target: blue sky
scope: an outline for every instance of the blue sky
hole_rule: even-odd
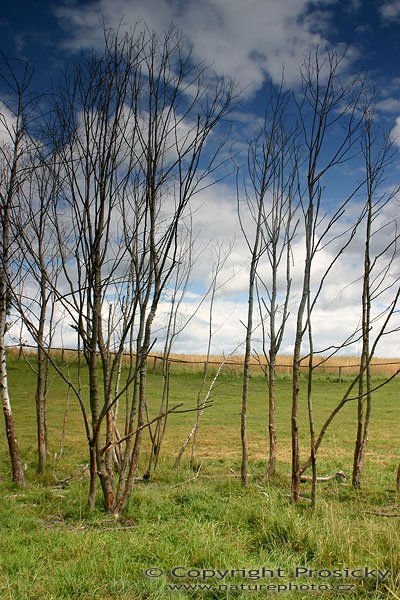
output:
[[[155,29],[167,28],[171,21],[176,22],[194,43],[199,56],[210,56],[217,70],[229,71],[259,89],[266,74],[279,77],[284,63],[289,79],[293,77],[303,54],[317,39],[334,44],[349,43],[354,60],[354,68],[361,66],[368,69],[376,80],[383,84],[391,82],[398,77],[398,59],[400,48],[400,0],[360,0],[307,2],[303,0],[207,0],[188,1],[172,0],[110,0],[50,2],[46,0],[17,0],[3,4],[0,20],[2,47],[12,55],[28,59],[42,76],[56,75],[58,67],[69,58],[68,52],[100,41],[99,22],[102,14],[109,24],[116,25],[120,22],[133,23],[142,17]]]
[[[295,89],[299,83],[299,68],[305,55],[319,44],[341,51],[348,45],[345,74],[350,75],[363,68],[368,71],[369,81],[379,93],[377,105],[382,124],[395,135],[400,133],[400,0],[320,0],[316,2],[296,0],[104,0],[55,2],[26,0],[3,3],[0,20],[1,48],[8,56],[26,59],[35,69],[34,84],[39,91],[46,91],[68,62],[75,59],[81,48],[100,47],[102,42],[101,17],[108,25],[116,27],[120,24],[134,25],[138,20],[145,20],[151,29],[162,31],[174,22],[193,44],[196,58],[212,64],[217,73],[234,76],[239,87],[245,89],[240,110],[236,115],[239,137],[244,141],[255,118],[262,114],[267,80],[279,82],[284,68],[286,84]],[[228,245],[235,239],[235,244],[221,278],[229,279],[236,272],[216,302],[214,352],[233,349],[244,334],[240,321],[245,313],[248,257],[237,224],[234,182],[227,180],[206,192],[200,200],[197,215],[201,241],[205,246],[212,237]],[[349,258],[328,284],[315,315],[320,347],[326,345],[337,331],[343,329],[343,335],[359,320],[359,288],[353,287],[343,291],[346,284],[354,278],[355,270],[362,260],[356,246]],[[206,303],[178,342],[177,351],[204,351],[202,339],[208,313]],[[399,336],[386,339],[379,354],[397,356],[400,352]],[[206,262],[197,266],[193,278],[199,286],[207,287],[209,272]],[[352,165],[347,165],[347,171],[335,178],[343,184],[353,176]],[[291,352],[291,323],[283,351]],[[196,301],[196,287],[192,287],[193,297],[187,304],[188,313]],[[388,180],[398,180],[398,168],[395,164]],[[323,267],[329,257],[321,256],[315,270]],[[355,343],[348,351],[355,354],[359,351]],[[338,184],[334,193],[339,197],[342,191]],[[302,257],[299,242],[298,256]]]
[[[56,80],[66,63],[74,59],[81,47],[99,46],[102,40],[100,21],[102,16],[110,26],[118,26],[121,22],[133,25],[138,19],[144,19],[150,27],[162,31],[174,21],[193,43],[196,56],[211,62],[217,72],[234,76],[240,86],[246,88],[247,103],[243,110],[257,113],[262,108],[264,83],[270,77],[278,83],[284,68],[287,85],[294,85],[298,79],[298,70],[304,55],[318,43],[342,49],[348,43],[348,71],[355,72],[362,68],[367,70],[371,81],[380,92],[380,108],[387,127],[394,126],[400,114],[400,74],[398,60],[400,53],[400,0],[321,0],[314,2],[302,0],[187,0],[104,0],[51,2],[47,0],[17,0],[3,4],[0,20],[1,48],[11,57],[23,58],[35,68],[34,83],[41,91],[48,88],[51,80]]]
[[[242,109],[244,113],[262,113],[265,84],[269,77],[276,82],[280,81],[284,69],[287,86],[295,86],[299,78],[299,68],[304,57],[316,44],[325,45],[341,50],[348,44],[347,61],[348,74],[363,69],[368,71],[370,81],[380,93],[378,105],[385,127],[394,128],[400,115],[400,72],[398,62],[400,51],[400,0],[321,0],[314,2],[302,0],[216,0],[67,0],[58,2],[26,0],[17,0],[3,4],[0,20],[1,48],[11,57],[23,58],[35,68],[34,85],[41,91],[48,89],[51,81],[55,81],[68,62],[75,59],[80,48],[102,45],[101,18],[109,25],[116,27],[120,24],[134,25],[138,20],[145,20],[150,27],[162,31],[174,21],[193,44],[196,58],[212,63],[217,73],[235,77],[239,87],[246,89]]]

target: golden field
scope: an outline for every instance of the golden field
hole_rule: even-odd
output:
[[[331,357],[315,356],[314,363],[316,374],[322,373],[326,375],[330,374],[339,378],[356,374],[359,366],[359,356],[335,356]],[[183,372],[194,373],[204,371],[207,360],[207,355],[187,354],[170,354],[169,359],[171,372]],[[209,370],[214,371],[225,361],[223,369],[226,372],[239,374],[243,367],[244,355],[225,356],[212,354],[209,358]],[[372,375],[379,377],[390,377],[400,370],[400,358],[375,357],[372,361]],[[277,363],[277,375],[287,375],[291,374],[293,357],[288,355],[279,355]],[[267,362],[264,356],[258,356],[252,355],[250,362],[250,371],[254,374],[262,374],[262,370],[266,368]],[[64,362],[73,362],[76,358],[76,350],[54,348],[51,353]],[[149,369],[161,371],[162,359],[162,353],[153,352],[149,356]],[[13,356],[32,356],[34,349],[27,347],[21,349],[17,346],[9,346],[8,353]],[[304,357],[301,368],[306,372],[308,365],[308,357]],[[127,353],[124,358],[124,362],[130,361]]]
[[[359,358],[355,356],[336,356],[328,358],[320,356],[314,358],[314,362],[316,373],[332,374],[337,376],[354,375],[357,371],[359,367]],[[204,369],[207,359],[206,355],[170,354],[170,360],[172,368],[178,368],[186,370],[190,372],[195,372]],[[400,368],[400,358],[386,358],[381,357],[372,359],[372,374],[376,376],[389,377],[395,374]],[[243,367],[244,356],[240,355],[231,356],[227,358],[220,355],[213,355],[209,357],[209,363],[211,367],[216,368],[225,360],[224,371],[235,372],[239,372]],[[277,373],[281,375],[289,375],[292,370],[292,365],[293,357],[288,355],[279,355],[277,362]],[[251,356],[250,368],[253,373],[261,373],[266,368],[267,364],[265,357],[261,357]],[[150,358],[150,365],[154,365],[154,357],[157,365],[161,363],[161,355],[152,354]],[[308,364],[308,357],[305,357],[302,362],[302,369],[307,370]]]

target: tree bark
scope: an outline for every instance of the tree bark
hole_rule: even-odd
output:
[[[19,448],[16,436],[14,417],[12,412],[8,386],[7,360],[5,344],[5,338],[7,311],[7,285],[2,272],[0,274],[0,391],[5,422],[5,428],[11,463],[13,481],[18,485],[22,486],[25,484],[24,473],[20,456]]]
[[[265,479],[269,479],[274,474],[276,469],[277,453],[276,419],[276,360],[276,356],[274,352],[270,351],[268,370],[268,405],[269,409],[268,418],[269,448],[269,455],[265,473]]]
[[[44,339],[44,327],[46,316],[46,284],[44,275],[41,276],[41,299],[42,303],[39,320],[37,355],[37,376],[35,400],[36,408],[37,430],[37,440],[38,462],[37,470],[39,474],[43,474],[46,468],[47,454],[47,430],[46,407],[47,378],[46,357],[43,349]]]
[[[2,207],[1,222],[3,231],[0,245],[1,249],[0,266],[0,391],[4,416],[7,441],[9,449],[12,471],[12,478],[15,483],[22,486],[25,484],[24,474],[16,435],[14,417],[12,412],[8,386],[7,360],[5,342],[5,338],[7,327],[7,319],[9,280],[8,276],[9,258],[9,213],[15,184],[16,174],[16,164],[15,159],[12,166],[10,177],[9,189],[7,191],[7,199],[5,203]]]

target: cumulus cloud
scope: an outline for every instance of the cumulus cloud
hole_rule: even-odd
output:
[[[240,85],[255,90],[260,88],[268,74],[274,81],[281,81],[283,66],[286,80],[289,84],[298,79],[298,68],[303,58],[317,43],[324,42],[323,31],[330,19],[329,6],[333,0],[321,0],[314,4],[306,0],[246,0],[207,0],[203,2],[192,0],[183,3],[178,0],[99,0],[91,3],[62,5],[55,10],[59,20],[69,34],[66,44],[71,49],[80,48],[84,45],[103,45],[103,36],[99,16],[103,15],[105,23],[110,26],[118,27],[121,23],[132,26],[140,20],[144,20],[150,28],[159,31],[165,30],[173,22],[179,27],[194,45],[194,51],[197,58],[212,64],[217,73],[234,75]]]
[[[261,88],[267,77],[280,82],[283,66],[287,83],[295,83],[303,57],[317,44],[324,42],[324,33],[331,23],[330,5],[336,0],[322,0],[312,3],[306,0],[209,0],[198,2],[193,0],[97,0],[93,2],[64,4],[56,8],[56,15],[68,34],[64,44],[72,51],[91,45],[101,47],[104,41],[100,15],[108,26],[133,26],[140,20],[145,21],[151,29],[162,32],[174,22],[193,43],[196,57],[214,66],[218,74],[234,75],[240,85],[254,91]],[[228,282],[215,299],[213,322],[214,331],[213,352],[230,352],[245,337],[242,322],[246,320],[249,267],[249,252],[238,225],[235,187],[225,182],[203,190],[195,197],[191,206],[193,216],[194,236],[200,247],[211,247],[213,239],[230,250],[219,280]],[[316,349],[325,348],[347,338],[359,326],[363,240],[361,232],[327,278],[313,316]],[[304,257],[304,238],[300,226],[298,236],[293,244],[293,282],[290,315],[282,348],[283,353],[292,351],[295,328],[295,316],[301,292]],[[205,301],[176,341],[175,352],[205,352],[207,341],[205,333],[208,329],[209,303]],[[340,239],[318,252],[313,268],[314,291],[342,243]],[[191,279],[202,289],[207,289],[213,269],[212,252],[207,250],[194,267]],[[381,97],[380,109],[385,112],[400,113],[395,87],[399,80],[394,80]],[[230,117],[234,123],[238,122],[246,128],[246,135],[252,137],[259,123],[257,115],[236,111]],[[201,300],[201,295],[193,293],[195,286],[191,286],[181,306],[181,319],[185,322]],[[391,22],[400,18],[400,0],[384,2],[381,7],[381,17]],[[160,332],[167,318],[170,305],[166,299],[162,301],[154,328]],[[379,354],[398,354],[400,346],[389,336],[384,338]],[[387,229],[373,238],[377,249],[386,247]],[[357,219],[360,208],[354,202],[347,217],[348,227]],[[392,136],[400,146],[400,116],[392,130]],[[66,325],[63,342],[74,344],[73,330]],[[182,121],[180,136],[183,141],[190,131],[191,123]],[[254,334],[254,347],[261,348],[261,327],[256,327]],[[247,233],[254,226],[249,215],[243,213],[242,218]],[[348,5],[353,11],[360,10],[360,0],[352,0]],[[344,352],[356,354],[359,349],[356,341]],[[268,283],[267,268],[263,279]],[[159,344],[163,334],[157,332]]]

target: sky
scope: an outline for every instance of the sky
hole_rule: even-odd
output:
[[[369,81],[378,94],[377,107],[381,124],[391,133],[393,140],[400,139],[400,0],[321,0],[314,2],[303,0],[138,0],[47,1],[16,0],[3,4],[0,19],[0,48],[10,57],[22,58],[35,68],[34,85],[37,90],[47,90],[68,62],[75,60],[81,48],[102,47],[101,19],[110,27],[131,26],[144,20],[150,28],[162,32],[174,22],[192,43],[195,58],[212,65],[217,74],[233,77],[242,94],[242,101],[234,116],[235,143],[244,147],[252,126],[263,114],[266,87],[269,81],[280,83],[284,71],[285,85],[296,90],[299,84],[299,70],[304,57],[318,45],[323,47],[327,44],[340,52],[347,48],[344,70],[346,77],[366,68]],[[197,201],[196,226],[200,245],[211,247],[210,239],[227,249],[228,257],[219,281],[227,281],[218,293],[213,316],[213,353],[241,351],[244,332],[242,322],[246,312],[246,293],[248,277],[248,254],[238,226],[234,178],[229,178],[207,189]],[[362,239],[355,239],[344,262],[332,271],[315,311],[314,328],[318,347],[323,348],[333,343],[340,331],[344,340],[360,319],[360,285],[347,285],[359,275],[362,261]],[[208,320],[208,307],[205,301],[176,342],[175,352],[189,353],[205,351],[204,331]],[[304,255],[301,236],[294,244],[295,265],[291,314],[281,352],[290,354],[293,347],[294,316],[301,286],[301,266]],[[182,322],[201,300],[200,290],[207,288],[210,278],[210,258],[198,262],[194,269],[189,296],[182,306]],[[378,353],[382,356],[400,356],[400,334],[385,337]],[[351,163],[336,178],[336,190],[330,194],[341,196],[341,182],[354,175]],[[314,276],[322,273],[331,256],[329,248],[317,257]],[[385,208],[385,216],[389,222],[396,216],[396,199]],[[343,353],[358,355],[361,345],[355,341]],[[388,178],[391,186],[400,174],[395,163]],[[383,244],[387,231],[377,236],[377,247]],[[259,329],[254,332],[255,346],[260,339]],[[346,217],[349,225],[355,217],[351,212]],[[168,307],[161,305],[160,320]],[[382,296],[382,302],[389,301],[389,296]]]

